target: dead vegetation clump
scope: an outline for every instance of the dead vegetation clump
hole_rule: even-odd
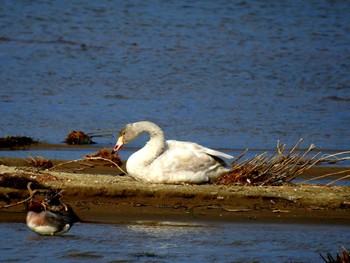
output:
[[[66,143],[70,145],[76,145],[91,144],[95,144],[94,140],[93,142],[92,139],[94,137],[113,137],[113,135],[108,133],[107,134],[105,133],[110,131],[108,130],[104,131],[100,131],[91,133],[87,133],[87,134],[82,131],[76,131],[74,130],[69,132],[65,140]]]
[[[0,148],[6,148],[13,149],[17,147],[21,147],[26,146],[33,144],[37,144],[39,142],[29,137],[23,136],[7,136],[5,137],[0,138]]]
[[[27,159],[27,162],[33,167],[35,167],[41,169],[48,169],[53,167],[53,164],[51,160],[38,156],[34,158],[30,156],[28,161]]]
[[[66,143],[72,145],[90,144],[92,144],[94,143],[91,138],[93,138],[92,137],[88,135],[81,131],[76,131],[72,130],[74,131],[70,131],[65,140]]]
[[[105,159],[110,160],[118,165],[122,165],[122,162],[119,156],[115,154],[112,154],[111,150],[105,147],[106,148],[104,148],[100,150],[95,153],[88,155],[87,156],[87,160],[95,161],[97,160],[101,160]],[[97,158],[93,158],[95,157],[99,157],[102,159]]]
[[[314,154],[309,156],[312,151],[316,148],[313,144],[307,149],[303,151],[297,149],[302,140],[301,138],[298,143],[290,150],[286,150],[286,145],[279,142],[278,141],[276,149],[270,156],[266,152],[251,158],[243,159],[243,158],[249,150],[245,150],[231,165],[231,170],[222,176],[217,180],[217,184],[232,185],[249,185],[256,186],[269,185],[276,186],[290,183],[297,178],[314,165],[322,163],[335,163],[350,159],[350,157],[340,158],[338,157],[344,154],[349,154],[350,152],[346,152],[323,156],[319,158],[320,152]],[[346,176],[341,179],[349,177],[350,176]],[[328,174],[329,177],[332,174]]]

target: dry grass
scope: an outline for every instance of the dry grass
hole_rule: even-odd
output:
[[[314,165],[322,163],[335,163],[350,159],[350,157],[341,157],[350,152],[345,152],[319,157],[320,152],[314,154],[310,153],[316,148],[313,144],[307,149],[303,151],[297,150],[302,140],[301,138],[294,147],[289,150],[286,150],[286,145],[279,142],[278,141],[276,149],[270,156],[266,152],[252,158],[244,159],[243,158],[249,150],[244,151],[231,165],[231,170],[226,174],[222,176],[218,179],[217,184],[234,185],[234,184],[243,185],[251,185],[255,186],[266,185],[281,185],[290,183],[293,180],[297,178]],[[348,177],[344,175],[344,179]],[[328,174],[329,176],[334,174]]]

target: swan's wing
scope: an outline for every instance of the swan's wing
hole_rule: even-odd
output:
[[[177,183],[181,182],[188,183],[198,183],[207,182],[210,180],[214,179],[221,173],[226,171],[225,162],[218,157],[214,157],[206,153],[191,150],[187,150],[183,148],[173,148],[167,150],[155,160],[154,160],[150,166],[150,170],[149,179],[154,182],[169,183]]]
[[[220,157],[222,156],[227,157],[232,157],[220,152],[206,148],[194,143],[175,141],[167,141],[166,147],[163,153],[150,163],[146,180],[151,182],[166,183],[198,183],[207,182],[214,179],[219,175],[227,171],[226,164]]]
[[[197,171],[201,170],[206,169],[213,165],[217,165],[218,163],[214,158],[209,155],[202,152],[198,152],[190,150],[183,149],[177,148],[169,149],[156,159],[155,162],[159,162],[163,169],[163,171]]]
[[[154,161],[152,165],[160,167],[165,173],[169,172],[170,173],[176,171],[187,171],[196,173],[202,171],[205,173],[212,170],[217,169],[218,166],[226,166],[226,164],[219,156],[224,153],[221,153],[213,150],[213,151],[194,143],[183,143],[178,141],[174,141],[169,143],[167,150]],[[226,154],[223,155],[227,156]]]
[[[196,143],[191,142],[187,142],[172,140],[167,140],[166,142],[169,150],[172,150],[177,149],[190,151],[195,152],[201,152],[212,156],[221,157],[228,159],[232,159],[234,157],[225,153],[208,148],[200,145]]]

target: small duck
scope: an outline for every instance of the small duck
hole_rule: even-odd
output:
[[[74,222],[70,216],[61,214],[56,212],[48,211],[43,203],[35,201],[30,204],[28,213],[26,218],[26,222],[29,229],[38,234],[43,235],[59,235],[65,233],[70,229]]]

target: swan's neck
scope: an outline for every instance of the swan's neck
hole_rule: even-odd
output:
[[[145,131],[150,135],[150,139],[142,149],[142,150],[145,149],[145,161],[146,159],[148,163],[151,163],[163,153],[165,149],[165,140],[163,132],[159,129],[158,131],[153,131],[155,130],[149,131]]]
[[[148,125],[140,128],[142,131],[148,133],[150,137],[150,139],[145,146],[135,153],[129,157],[128,161],[129,165],[128,170],[141,169],[148,167],[149,165],[163,153],[166,147],[166,144],[163,132],[157,125]]]

